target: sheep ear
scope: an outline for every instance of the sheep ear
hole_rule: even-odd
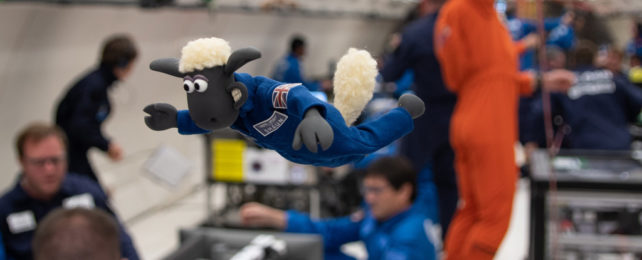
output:
[[[238,69],[247,63],[253,60],[257,59],[261,57],[261,53],[257,50],[253,48],[245,48],[237,50],[231,54],[228,60],[224,70],[225,74],[230,75]]]
[[[177,77],[181,77],[179,78],[185,77],[183,73],[179,72],[178,67],[179,69],[179,59],[173,58],[162,58],[164,59],[159,59],[155,60],[151,63],[150,64],[150,69],[156,71],[171,75]]]

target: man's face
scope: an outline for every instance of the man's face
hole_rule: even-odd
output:
[[[36,196],[44,198],[48,198],[54,195],[59,190],[66,171],[67,166],[65,154],[65,148],[61,141],[57,136],[52,135],[37,142],[33,140],[27,140],[24,144],[23,149],[24,153],[20,161],[23,171],[25,188]]]
[[[410,184],[404,184],[399,190],[395,190],[384,177],[378,176],[369,176],[363,179],[363,193],[365,200],[376,220],[383,221],[398,214],[410,205],[411,188]]]

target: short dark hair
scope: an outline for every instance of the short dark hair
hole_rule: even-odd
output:
[[[49,213],[39,225],[35,233],[33,241],[33,254],[35,260],[42,260],[46,259],[55,260],[76,260],[85,259],[108,260],[116,260],[121,258],[118,224],[112,216],[100,209],[92,209],[80,208],[66,209],[60,208]]]
[[[101,58],[100,62],[101,66],[104,66],[110,68],[122,67],[126,67],[129,63],[137,57],[138,53],[137,49],[133,41],[129,36],[120,34],[109,37],[104,43],[103,48],[101,54]]]
[[[417,186],[416,184],[417,174],[412,165],[405,157],[383,157],[376,160],[367,167],[363,177],[374,177],[372,176],[382,177],[387,180],[392,187],[396,190],[399,190],[405,183],[410,184],[412,188],[412,192],[410,200],[414,202],[417,192]]]
[[[65,148],[67,145],[67,140],[66,136],[62,130],[58,126],[45,123],[41,122],[34,122],[25,127],[24,129],[19,132],[15,139],[15,147],[19,158],[23,158],[24,154],[24,146],[26,142],[31,141],[38,142],[48,137],[53,136],[57,136]]]
[[[578,42],[577,46],[571,51],[570,58],[570,62],[573,67],[589,66],[594,64],[595,57],[598,49],[596,44],[587,40],[583,40]]]
[[[299,48],[304,47],[306,43],[305,44],[305,40],[302,36],[298,35],[292,38],[290,42],[290,51],[293,52]]]

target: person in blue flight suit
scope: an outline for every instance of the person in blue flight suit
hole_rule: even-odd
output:
[[[69,161],[69,170],[78,174],[85,175],[98,182],[99,180],[87,157],[89,148],[95,147],[107,153],[110,159],[117,161],[122,158],[122,148],[118,143],[104,135],[101,129],[103,123],[110,113],[112,108],[108,93],[116,81],[121,81],[130,75],[137,56],[137,50],[133,42],[127,35],[115,35],[106,40],[103,46],[99,66],[88,73],[75,83],[66,93],[57,106],[55,117],[55,123],[64,130],[69,139],[68,151]]]
[[[246,102],[241,107],[238,119],[230,127],[254,139],[258,145],[278,152],[287,159],[297,163],[333,167],[339,166],[356,161],[401,137],[409,133],[414,127],[413,117],[419,115],[413,115],[403,107],[394,108],[384,115],[374,120],[352,127],[347,126],[344,119],[335,107],[314,97],[308,90],[298,84],[285,84],[260,76],[254,77],[245,73],[234,73],[235,80],[242,83],[247,87],[249,96]],[[333,144],[326,150],[312,152],[305,149],[294,149],[291,142],[295,130],[301,121],[311,108],[317,108],[319,112],[331,126],[334,134]],[[198,127],[191,118],[188,110],[180,110],[177,115],[177,126],[180,134],[198,134],[211,132]]]
[[[316,233],[323,237],[326,259],[349,259],[339,251],[342,244],[360,240],[365,244],[369,259],[422,259],[427,260],[436,259],[436,247],[438,247],[439,235],[434,232],[434,224],[437,218],[436,208],[424,205],[435,205],[434,185],[429,171],[421,173],[423,176],[417,176],[410,162],[400,157],[385,157],[373,162],[363,174],[362,187],[366,205],[362,210],[349,216],[329,219],[313,219],[308,215],[291,210],[283,211],[253,202],[243,205],[240,211],[242,223],[247,226],[271,227],[294,233]]]
[[[546,40],[546,45],[552,45],[557,46],[567,52],[571,50],[575,46],[576,42],[575,37],[575,31],[573,27],[573,21],[575,16],[573,12],[569,11],[560,17],[555,19],[549,20],[549,25],[555,24],[554,28],[551,28]]]
[[[544,21],[544,29],[549,34],[545,42],[547,45],[554,45],[559,47],[568,52],[575,44],[575,33],[572,24],[574,17],[574,12],[568,11],[560,17],[552,18],[546,18]],[[537,29],[537,23],[534,21],[517,17],[516,12],[515,3],[511,2],[506,9],[505,14],[507,27],[513,40],[517,42],[523,40],[528,37],[536,37]],[[526,47],[520,55],[520,71],[531,70],[537,69],[536,64],[535,49]]]
[[[581,42],[571,54],[570,61],[574,66],[574,71],[577,77],[575,84],[565,93],[557,93],[551,94],[551,108],[553,115],[559,115],[563,120],[564,128],[568,133],[561,147],[572,149],[627,150],[631,149],[632,136],[629,132],[629,124],[635,122],[642,108],[642,90],[638,89],[625,79],[620,77],[614,77],[613,73],[607,69],[600,69],[593,66],[597,49],[594,44],[587,42]],[[536,111],[542,112],[541,108]]]
[[[306,44],[305,39],[301,36],[294,36],[290,42],[290,50],[288,54],[278,62],[272,74],[272,78],[275,80],[286,83],[301,83],[311,91],[323,91],[321,82],[317,81],[308,81],[304,78],[304,74],[301,62],[302,62],[306,52]]]
[[[414,84],[411,89],[429,106],[428,115],[415,119],[415,129],[402,140],[401,149],[401,154],[409,158],[417,171],[433,171],[438,196],[439,216],[443,236],[447,232],[450,221],[457,207],[458,193],[454,167],[454,153],[449,142],[449,132],[450,120],[456,101],[456,96],[447,90],[442,78],[441,70],[433,49],[433,30],[439,7],[443,1],[437,0],[422,1],[422,7],[426,15],[408,25],[403,31],[400,44],[386,60],[380,74],[386,82],[393,81],[402,77],[405,71],[410,68],[414,71]]]
[[[32,244],[34,233],[41,220],[51,211],[60,207],[69,208],[78,207],[99,208],[106,211],[116,218],[114,211],[110,208],[107,196],[95,182],[85,176],[78,175],[67,172],[66,149],[66,138],[63,132],[58,127],[40,123],[33,123],[22,130],[16,138],[16,150],[21,168],[21,173],[18,177],[15,185],[0,197],[0,217],[3,221],[0,225],[0,233],[4,235],[6,252],[9,259],[22,260],[28,260],[33,259]],[[132,240],[123,226],[119,224],[121,256],[130,260],[139,259]]]

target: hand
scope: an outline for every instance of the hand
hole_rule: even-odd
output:
[[[243,205],[240,209],[240,213],[241,221],[244,226],[257,227],[267,227],[281,229],[281,230],[286,228],[286,217],[284,211],[273,208],[255,202],[251,202]]]
[[[321,87],[321,91],[325,92],[329,92],[332,91],[333,87],[333,85],[332,81],[328,79],[323,79],[325,80],[322,80],[320,85]]]
[[[112,140],[109,144],[107,153],[108,153],[109,158],[113,161],[118,161],[122,160],[122,156],[123,152],[121,146],[116,143],[113,141]]]
[[[324,151],[330,148],[333,142],[333,130],[327,121],[321,116],[316,108],[310,108],[306,113],[303,120],[301,122],[297,127],[295,131],[292,146],[293,150],[300,150],[303,143],[309,151],[313,153],[317,153],[317,147],[319,143]]]
[[[399,99],[398,103],[399,107],[401,107],[408,111],[413,119],[415,119],[419,117],[424,114],[425,110],[425,104],[420,98],[415,95],[411,94],[403,94]]]
[[[524,45],[527,48],[525,49],[530,49],[534,48],[538,46],[540,42],[539,36],[535,33],[530,33],[522,39],[520,40]]]
[[[565,24],[566,25],[571,25],[575,17],[575,16],[574,12],[570,11],[568,11],[563,15],[561,19],[561,23]]]
[[[542,87],[550,91],[555,92],[565,92],[576,82],[576,77],[574,73],[568,70],[562,69],[556,69],[542,74]]]
[[[172,105],[164,103],[154,103],[156,104],[151,104],[146,107],[142,110],[150,115],[145,117],[145,122],[148,127],[153,130],[159,131],[168,129],[173,127],[177,127],[177,110]]]

